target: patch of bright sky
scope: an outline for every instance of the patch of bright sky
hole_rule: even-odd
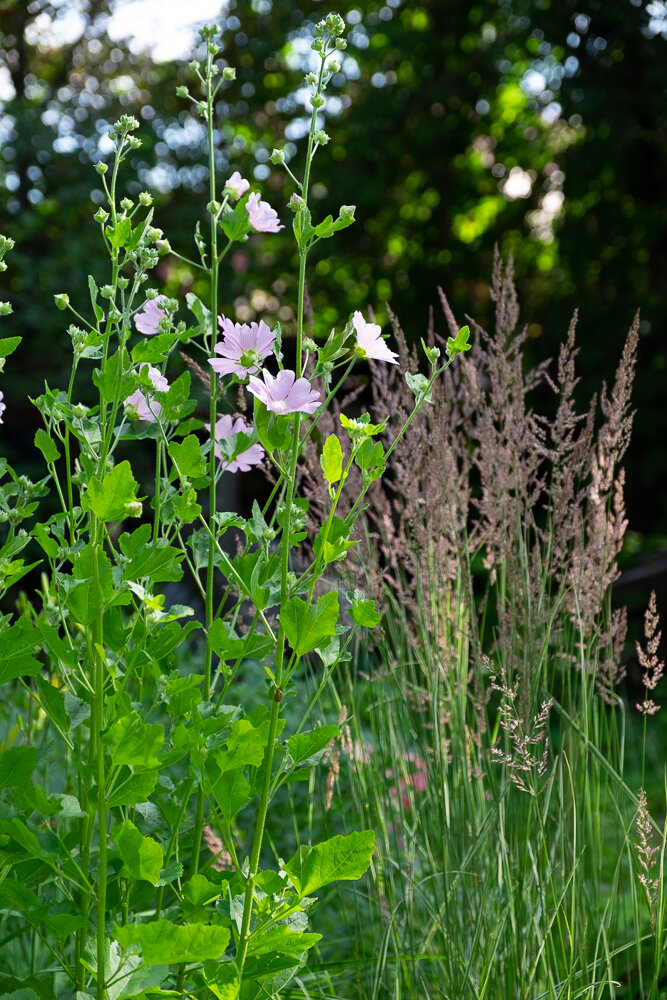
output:
[[[126,40],[132,52],[149,51],[155,61],[172,61],[185,59],[190,55],[198,39],[197,30],[202,24],[215,22],[227,6],[223,0],[116,0],[108,25],[108,34],[113,41]],[[83,16],[84,0],[52,0],[54,7],[59,9],[58,16],[53,20],[45,12],[34,19],[27,32],[29,42],[55,46],[75,42],[81,35],[86,22]],[[15,95],[7,67],[0,67],[0,101],[9,100]]]
[[[197,40],[197,30],[202,23],[214,22],[225,8],[224,0],[115,0],[107,28],[111,40],[127,40],[130,50],[134,52],[149,51],[157,62],[187,58]],[[54,0],[56,6],[64,10],[54,21],[45,14],[35,19],[33,30],[34,40],[42,39],[50,44],[68,44],[80,36],[85,23],[82,13],[83,0]]]

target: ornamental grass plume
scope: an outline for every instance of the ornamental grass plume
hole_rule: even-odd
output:
[[[611,393],[602,392],[602,424],[596,429],[596,397],[580,412],[574,401],[576,385],[576,315],[569,328],[552,377],[546,363],[524,372],[523,352],[527,334],[518,327],[518,307],[510,260],[505,267],[496,253],[492,286],[496,317],[492,335],[471,320],[476,335],[468,363],[447,371],[433,390],[433,405],[425,407],[393,450],[386,477],[371,486],[362,542],[348,553],[349,580],[362,579],[372,597],[397,602],[407,611],[406,626],[416,640],[428,629],[427,641],[441,644],[444,671],[457,659],[460,642],[470,643],[476,655],[500,656],[510,685],[514,676],[524,677],[517,703],[526,726],[540,709],[531,702],[529,681],[554,630],[573,629],[595,654],[585,660],[594,671],[599,694],[607,698],[624,675],[621,660],[627,618],[620,608],[612,614],[604,599],[617,573],[617,559],[626,526],[622,497],[623,473],[619,466],[627,444],[633,414],[629,405],[636,347],[636,323],[630,330]],[[398,427],[411,407],[412,392],[396,366],[372,362],[373,420],[390,410]],[[319,466],[306,455],[306,490],[315,510],[327,508]],[[529,405],[537,390],[557,395],[556,416],[548,420]],[[418,360],[392,316],[401,368],[414,371]],[[453,337],[460,327],[441,291],[446,331]],[[426,343],[444,347],[448,341],[431,320]],[[320,423],[323,436],[335,429],[336,410]],[[394,443],[390,425],[383,436],[386,449]],[[483,625],[487,620],[494,622],[492,637]],[[553,618],[556,606],[566,613]]]
[[[638,876],[639,881],[642,886],[649,909],[651,926],[652,931],[656,929],[658,902],[661,883],[661,873],[653,874],[653,870],[658,862],[656,855],[660,856],[660,846],[653,843],[655,833],[648,808],[645,789],[641,788],[639,792],[636,825],[638,840],[635,844],[637,859],[640,869]]]
[[[642,678],[642,683],[644,687],[644,698],[642,702],[636,704],[636,708],[644,715],[652,715],[659,711],[659,707],[649,695],[649,691],[653,693],[664,674],[665,664],[658,657],[658,652],[661,640],[660,619],[657,611],[655,591],[652,590],[644,618],[644,626],[645,648],[637,641],[636,650],[640,665],[643,671]]]

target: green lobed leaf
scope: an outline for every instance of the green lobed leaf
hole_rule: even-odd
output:
[[[103,742],[111,747],[111,756],[113,764],[131,766],[136,770],[151,770],[157,768],[159,764],[158,755],[164,742],[164,729],[160,724],[146,724],[137,712],[132,712],[122,716],[108,728],[103,737]]]
[[[129,806],[134,806],[147,801],[154,790],[157,782],[159,771],[155,769],[136,773],[127,772],[128,776],[116,783],[108,798],[108,807]]]
[[[341,479],[343,472],[343,456],[342,447],[340,441],[336,435],[332,433],[325,441],[320,461],[325,480],[331,485]]]
[[[131,875],[137,879],[146,880],[155,886],[160,876],[164,861],[164,852],[158,843],[152,838],[143,836],[137,827],[130,820],[126,820],[118,826],[112,829],[111,835],[117,846],[120,856]]]
[[[105,234],[110,241],[112,247],[117,248],[125,247],[129,243],[131,236],[131,219],[126,217],[120,220],[115,227],[105,226]]]
[[[297,733],[288,739],[287,747],[294,763],[299,764],[309,760],[326,749],[330,742],[341,734],[337,725],[325,725],[306,733]]]
[[[155,365],[160,364],[168,358],[172,346],[179,339],[176,331],[167,333],[157,334],[143,340],[132,349],[132,360],[135,365],[145,362]]]
[[[60,454],[55,443],[48,433],[42,428],[38,428],[34,437],[34,444],[42,453],[47,464],[52,464],[60,458]]]
[[[306,933],[293,931],[283,924],[267,930],[263,930],[251,936],[248,946],[248,955],[265,955],[274,954],[298,956],[313,946],[321,939],[322,935],[315,933]]]
[[[215,653],[224,661],[231,661],[240,658],[252,658],[260,660],[273,649],[274,643],[270,636],[259,633],[254,633],[248,637],[238,637],[231,626],[221,618],[214,620],[208,633],[211,645]]]
[[[184,919],[189,922],[207,922],[211,914],[204,908],[219,899],[222,893],[222,888],[209,880],[201,874],[194,874],[191,879],[183,884],[182,889],[181,913]]]
[[[380,622],[382,617],[381,613],[376,611],[374,601],[370,599],[365,599],[364,592],[358,589],[347,593],[346,595],[351,602],[349,613],[354,623],[360,626],[373,628]]]
[[[472,346],[469,342],[470,330],[467,325],[459,330],[455,338],[448,337],[446,351],[449,358],[453,358],[458,354],[470,350]]]
[[[375,848],[375,835],[373,831],[367,830],[344,836],[336,836],[320,844],[310,847],[302,845],[292,859],[285,864],[285,869],[300,897],[309,895],[316,890],[334,881],[359,879],[368,868]]]
[[[380,467],[383,465],[384,457],[384,450],[381,442],[374,442],[370,439],[365,439],[355,453],[354,458],[356,464],[363,470]]]
[[[126,460],[112,468],[100,481],[94,477],[89,481],[85,499],[87,507],[91,510],[100,521],[122,521],[126,515],[126,504],[136,502],[136,492],[137,483],[132,473],[130,463]]]
[[[250,229],[249,215],[246,209],[244,200],[235,209],[228,208],[224,211],[219,220],[220,227],[230,241],[242,241]]]
[[[40,672],[41,664],[31,654],[41,643],[41,635],[25,616],[16,622],[0,632],[0,648],[2,652],[0,659],[0,684],[24,675],[34,676]]]
[[[334,635],[339,612],[338,594],[333,590],[319,598],[315,606],[299,598],[291,598],[281,611],[280,616],[287,638],[295,653],[299,657],[323,644]]]
[[[335,515],[330,522],[324,522],[314,540],[313,549],[315,556],[320,558],[326,563],[337,561],[345,558],[347,551],[359,542],[350,540],[349,536],[353,530],[345,521]]]
[[[211,992],[220,1000],[237,1000],[239,988],[238,972],[235,965],[230,962],[219,963],[210,961],[205,961],[203,967],[203,975],[204,981]]]
[[[37,764],[37,755],[34,747],[9,747],[0,756],[0,788],[8,788],[26,783],[30,777]]]
[[[211,789],[217,803],[225,819],[231,821],[249,800],[251,796],[250,786],[244,776],[241,768],[236,768],[232,770],[218,771],[216,777],[213,769],[216,763],[211,761],[207,763],[207,772],[211,781]]]
[[[19,335],[14,337],[0,338],[0,359],[5,358],[11,354],[19,345],[22,339]]]
[[[148,965],[162,964],[170,965],[188,962],[202,962],[208,959],[220,959],[224,953],[230,940],[230,931],[226,928],[216,925],[210,926],[199,924],[176,925],[167,920],[162,919],[151,923],[141,924],[129,924],[123,927],[115,926],[115,937],[124,948],[136,943],[140,944],[144,961]]]
[[[195,434],[190,434],[180,443],[174,440],[169,443],[168,451],[177,469],[181,479],[198,479],[205,475],[205,460],[201,450],[201,446]]]

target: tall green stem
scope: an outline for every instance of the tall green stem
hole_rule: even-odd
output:
[[[106,922],[107,858],[107,817],[105,760],[102,734],[104,727],[104,698],[105,660],[103,650],[103,612],[99,609],[92,624],[92,644],[94,687],[95,691],[92,701],[91,724],[96,762],[98,835],[99,845],[97,888],[97,1000],[105,1000],[105,980],[106,976],[105,959]],[[95,603],[100,607],[101,601],[98,558],[101,545],[100,535],[105,528],[96,519],[92,519],[92,585]]]
[[[207,56],[206,81],[210,215],[210,248],[211,256],[210,277],[211,281],[210,294],[211,319],[209,352],[213,353],[217,338],[219,262],[217,244],[217,215],[214,205],[216,198],[216,186],[213,123],[214,108],[212,78],[212,56],[209,52]],[[216,541],[213,533],[209,538],[206,585],[205,615],[207,634],[205,658],[204,700],[208,701],[210,696],[213,652],[209,636],[215,615],[214,598]],[[197,874],[203,832],[205,795],[200,785],[197,794],[190,874]],[[212,528],[217,503],[216,484],[215,448],[212,444],[209,456],[209,524]],[[210,404],[209,417],[212,441],[215,437],[218,390],[217,380],[212,376],[210,386]]]

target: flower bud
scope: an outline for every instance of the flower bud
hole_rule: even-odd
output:
[[[190,70],[194,72],[198,71],[200,68],[200,64],[197,60],[193,60],[188,63],[188,65]]]
[[[206,207],[207,211],[212,215],[217,215],[221,208],[220,202],[213,200],[208,203]]]
[[[120,201],[120,207],[126,212],[131,211],[134,206],[134,202],[129,198],[125,197]]]
[[[139,201],[142,206],[146,207],[150,207],[153,203],[153,199],[151,193],[144,191],[139,194]]]
[[[313,108],[317,109],[324,105],[324,99],[318,94],[313,94],[310,98],[310,103]]]
[[[0,304],[0,316],[6,316],[12,314],[12,308],[11,303],[3,300]]]
[[[139,128],[139,121],[133,116],[123,115],[114,123],[113,127],[115,131],[121,134],[125,134],[131,131]]]
[[[93,218],[96,222],[103,224],[106,222],[109,217],[109,213],[100,207],[94,215]]]
[[[128,141],[130,148],[134,150],[139,149],[142,145],[142,140],[134,136],[128,136]]]
[[[161,239],[157,240],[155,245],[160,254],[164,255],[171,252],[171,245],[167,239]]]
[[[330,60],[328,68],[331,73],[334,74],[340,72],[341,64],[339,60],[335,58]]]
[[[176,88],[176,96],[182,98],[187,98],[189,95],[189,91],[188,87],[184,85],[181,85]]]
[[[335,43],[337,49],[341,51],[347,49],[347,42],[345,39],[338,37]]]
[[[117,282],[118,286],[121,290],[125,290],[128,286],[130,280],[126,277],[119,277]]]
[[[329,135],[323,130],[319,129],[315,131],[314,136],[315,141],[320,145],[326,145],[330,140]]]
[[[289,200],[288,206],[292,212],[296,213],[302,209],[306,207],[306,203],[303,198],[298,195],[299,194],[294,193]]]
[[[140,517],[142,513],[143,507],[142,502],[138,501],[130,501],[125,503],[124,506],[125,511],[128,517]]]
[[[65,310],[69,303],[69,297],[67,293],[60,293],[54,295],[54,299],[56,307],[61,311]]]
[[[216,55],[220,51],[220,47],[217,43],[213,42],[209,42],[207,49],[208,53],[212,55]]]
[[[353,222],[356,206],[352,205],[342,205],[339,210],[339,219],[347,221],[352,220]]]
[[[329,13],[326,18],[324,23],[327,30],[334,36],[342,35],[345,29],[345,23],[342,17],[336,13]]]
[[[318,78],[316,73],[310,71],[305,77],[305,83],[308,85],[316,85]]]
[[[96,172],[100,175],[104,175],[108,169],[108,165],[102,161],[98,161],[95,165]]]
[[[108,284],[106,284],[100,288],[100,293],[101,297],[108,299],[112,299],[114,295],[114,287]]]
[[[236,69],[233,67],[225,67],[223,70],[223,80],[228,81],[234,81],[236,78]]]
[[[285,156],[284,151],[277,148],[274,148],[269,158],[271,163],[276,165],[280,165],[285,163]]]
[[[309,338],[304,338],[303,343],[303,347],[307,352],[313,353],[317,351],[317,345],[313,339]]]

